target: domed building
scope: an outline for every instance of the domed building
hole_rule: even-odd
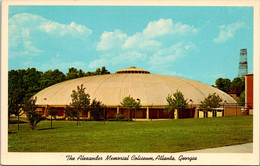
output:
[[[146,70],[133,67],[129,68],[120,70],[113,74],[100,75],[84,77],[70,80],[59,83],[44,89],[35,95],[37,98],[38,111],[46,114],[47,110],[51,108],[56,108],[59,116],[65,116],[64,112],[66,107],[70,106],[72,91],[82,84],[86,88],[85,92],[89,94],[91,99],[97,99],[103,103],[106,111],[108,112],[107,117],[113,117],[116,113],[125,114],[126,110],[121,106],[120,102],[129,95],[135,99],[140,101],[142,106],[139,110],[131,112],[130,116],[133,118],[144,118],[148,119],[169,118],[168,114],[164,113],[164,110],[167,105],[166,97],[170,94],[175,93],[177,89],[182,92],[189,105],[187,109],[180,111],[179,118],[193,118],[205,116],[198,109],[199,104],[210,94],[215,93],[221,97],[223,101],[221,104],[222,106],[214,113],[213,111],[210,116],[223,116],[224,105],[227,103],[236,103],[236,101],[229,95],[218,89],[200,82],[173,76],[153,74]]]

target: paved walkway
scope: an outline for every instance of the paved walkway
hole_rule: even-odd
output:
[[[253,143],[247,143],[245,144],[235,145],[222,147],[214,148],[205,149],[199,150],[189,151],[185,151],[185,153],[253,153]]]

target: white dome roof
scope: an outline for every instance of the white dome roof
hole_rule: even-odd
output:
[[[107,106],[119,106],[122,101],[124,97],[130,96],[136,99],[140,99],[142,106],[163,106],[167,105],[166,97],[170,94],[175,93],[177,89],[184,94],[185,99],[192,100],[194,105],[198,104],[202,101],[210,94],[216,93],[218,95],[222,98],[223,102],[225,101],[228,103],[237,103],[231,96],[218,89],[203,83],[191,80],[178,77],[162,75],[134,73],[121,73],[119,74],[112,74],[92,76],[84,77],[66,81],[56,84],[45,89],[36,94],[37,100],[36,104],[41,105],[69,105],[71,101],[72,90],[76,90],[78,85],[79,87],[82,83],[86,89],[85,92],[90,95],[91,99],[95,98],[100,101]]]

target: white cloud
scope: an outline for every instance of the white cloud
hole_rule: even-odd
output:
[[[38,27],[40,30],[44,31],[49,34],[54,35],[62,36],[66,35],[70,35],[75,38],[84,37],[88,37],[92,32],[92,30],[91,30],[86,27],[82,25],[77,24],[74,22],[72,22],[68,25],[62,24],[55,22],[49,20],[43,19],[43,23]]]
[[[105,31],[101,36],[101,40],[97,45],[97,50],[101,50],[103,51],[115,48],[121,48],[127,37],[127,34],[122,33],[120,30],[116,30],[113,32],[109,32]]]
[[[160,37],[162,36],[175,34],[182,35],[189,32],[196,33],[197,31],[197,29],[192,26],[191,26],[178,22],[174,24],[172,20],[173,19],[161,19],[157,21],[153,21],[149,23],[148,22],[147,28],[143,30],[143,34],[145,38],[153,38]]]
[[[116,65],[122,65],[126,67],[133,65],[142,63],[152,67],[150,68],[158,68],[162,69],[161,65],[162,66],[168,66],[177,59],[186,56],[188,52],[196,47],[193,43],[185,40],[189,40],[191,35],[196,33],[198,31],[195,27],[185,24],[179,22],[175,23],[170,19],[161,19],[149,22],[143,30],[132,35],[129,35],[117,29],[113,32],[108,32],[106,31],[101,35],[99,44],[98,42],[95,48],[99,51],[102,51],[99,58],[89,63],[88,67],[94,69],[100,66],[104,65],[109,68]]]
[[[229,39],[233,38],[237,30],[241,29],[246,27],[245,23],[241,22],[238,22],[234,23],[226,25],[222,25],[218,27],[220,31],[218,37],[212,40],[215,42],[218,43],[222,43],[228,40]]]
[[[142,33],[136,33],[135,35],[131,36],[128,38],[127,39],[124,44],[122,48],[125,49],[134,49],[132,48],[136,49],[147,50],[153,49],[157,47],[161,46],[161,43],[158,41],[150,39],[146,39]]]
[[[157,68],[156,66],[165,65],[167,65],[173,63],[176,59],[185,57],[192,49],[196,48],[196,46],[192,43],[184,43],[180,42],[178,43],[171,46],[171,47],[159,50],[149,58],[149,62],[148,63]]]
[[[177,36],[185,35],[190,33],[193,34],[197,32],[197,29],[192,26],[178,22],[174,24],[172,20],[173,19],[158,19],[160,20],[149,22],[146,27],[142,32],[138,32],[131,36],[126,35],[128,34],[123,33],[119,30],[115,30],[114,32],[109,32],[105,31],[101,36],[101,40],[97,45],[97,50],[101,50],[106,51],[112,49],[128,49],[153,50],[159,47],[163,44],[158,38],[168,37],[169,35],[173,37],[173,39]]]
[[[77,24],[73,22],[67,25],[52,21],[40,16],[27,13],[22,14],[18,14],[13,16],[9,19],[8,39],[9,45],[9,52],[11,53],[10,57],[14,57],[16,55],[39,55],[39,53],[43,53],[45,49],[42,45],[44,44],[47,45],[49,40],[53,41],[53,38],[69,37],[65,39],[72,39],[72,38],[85,40],[93,31],[82,25]]]

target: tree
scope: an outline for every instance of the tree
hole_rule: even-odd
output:
[[[18,88],[14,90],[9,92],[8,101],[8,119],[10,124],[10,118],[11,114],[16,114],[14,115],[19,116],[19,111],[21,107],[24,95],[21,94],[25,93],[21,91],[24,91],[20,88]]]
[[[76,69],[77,68],[71,67],[66,75],[66,80],[75,79],[73,78],[78,78],[78,70]]]
[[[134,98],[129,95],[128,97],[125,97],[121,103],[122,106],[126,108],[127,112],[126,117],[129,121],[130,119],[130,114],[131,110],[136,110],[140,108],[141,106],[140,100],[137,102]]]
[[[207,112],[210,110],[212,110],[219,107],[221,102],[222,102],[222,99],[215,93],[211,94],[209,94],[208,97],[205,98],[203,102],[202,100],[201,103],[199,107],[202,111]]]
[[[37,98],[36,97],[25,101],[24,106],[23,104],[23,109],[26,113],[26,115],[32,130],[34,130],[39,122],[43,119],[42,114],[41,114],[37,112],[36,111],[37,105],[36,107],[36,102]]]
[[[104,110],[102,107],[102,105],[101,101],[99,101],[95,99],[93,99],[90,105],[90,114],[93,118],[93,119],[97,121],[98,120],[100,120],[100,118],[103,114]],[[105,118],[104,116],[103,118]]]
[[[82,95],[81,96],[82,104],[81,108],[82,106],[82,113],[85,115],[87,115],[88,111],[89,113],[90,101],[90,95],[88,94],[84,94]]]
[[[170,93],[166,99],[167,103],[168,101],[168,106],[166,107],[165,112],[170,114],[169,117],[172,116],[173,111],[175,110],[175,119],[178,119],[179,117],[179,111],[187,108],[188,106],[187,99],[184,99],[184,96],[181,91],[177,90],[173,95],[170,95]]]
[[[231,82],[228,78],[222,79],[224,78],[218,78],[215,82],[216,87],[221,90],[225,92],[229,92],[231,89]]]
[[[48,115],[52,116],[51,117],[51,129],[52,127],[52,117],[55,117],[57,114],[57,110],[53,108],[52,108],[48,110]]]
[[[101,70],[101,74],[110,74],[110,73],[107,69],[106,71],[106,67],[104,65]]]
[[[73,121],[76,116],[77,118],[77,111],[74,109],[70,107],[66,107],[65,110],[65,114],[68,118],[69,120],[71,117]]]
[[[35,71],[34,67],[33,69],[28,68],[27,70],[21,69],[23,70],[12,70],[8,72],[8,118],[10,123],[10,115],[15,113],[16,117],[19,113],[20,106],[21,106],[24,100],[29,98],[33,95],[32,91],[34,91],[33,88],[33,87],[37,87],[34,85],[37,85],[37,81],[34,81],[30,78],[28,77],[32,77],[37,79],[40,77],[38,77],[40,73],[36,71]],[[30,76],[26,76],[26,74],[28,75]]]
[[[245,79],[243,78],[236,77],[238,78],[234,78],[231,84],[231,88],[232,90],[236,90],[240,92],[240,93],[244,91],[245,89]]]
[[[93,73],[89,71],[87,72],[86,72],[85,76],[92,76],[93,74]]]
[[[65,80],[65,76],[62,72],[57,69],[53,71],[51,70],[49,70],[43,73],[41,76],[39,81],[41,89],[43,89],[50,86],[63,81]]]
[[[83,106],[86,109],[89,104],[90,97],[89,94],[86,94],[85,91],[86,88],[83,87],[83,84],[80,85],[82,86],[77,86],[77,91],[73,90],[71,96],[72,102],[70,104],[71,107],[76,110],[77,114],[77,126],[79,123],[79,119],[80,113],[82,113]]]
[[[38,71],[34,68],[28,68],[25,72],[22,79],[23,83],[23,87],[26,91],[25,96],[25,100],[28,100],[34,95],[41,90],[39,81],[42,74],[42,72]]]
[[[101,72],[100,68],[97,68],[95,72],[95,75],[100,75],[101,73]]]
[[[240,95],[240,97],[237,102],[239,102],[237,103],[241,106],[245,106],[245,91],[243,91]]]
[[[83,69],[79,69],[78,74],[79,79],[80,77],[84,77],[85,75],[85,73],[81,70]]]

